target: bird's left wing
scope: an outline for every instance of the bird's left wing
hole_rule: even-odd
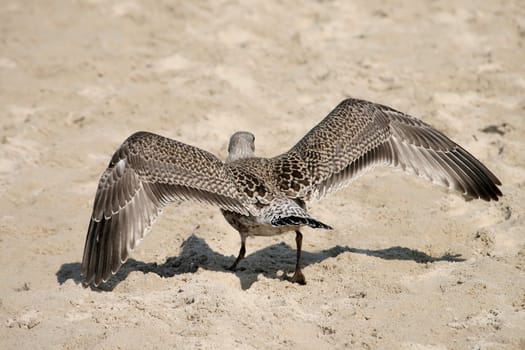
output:
[[[96,193],[85,244],[81,272],[84,276],[88,285],[92,283],[96,286],[107,279],[121,267],[131,252],[144,237],[163,208],[172,201],[195,200],[215,205],[223,209],[246,215],[253,209],[246,197],[240,195],[229,171],[221,160],[210,153],[195,147],[151,133],[139,132],[129,137],[114,154],[108,167],[101,176]]]

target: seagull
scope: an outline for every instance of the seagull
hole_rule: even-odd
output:
[[[113,155],[98,184],[86,239],[81,269],[86,285],[98,286],[114,275],[145,236],[165,206],[173,202],[194,200],[218,206],[227,222],[239,232],[241,240],[240,252],[229,270],[234,270],[246,254],[246,239],[250,236],[270,236],[296,231],[296,268],[290,282],[306,284],[301,268],[302,227],[328,229],[332,227],[311,216],[307,210],[306,205],[348,185],[359,176],[378,166],[387,166],[400,169],[462,194],[467,198],[497,201],[502,194],[500,180],[474,156],[436,129],[416,118],[386,106],[358,99],[345,99],[288,151],[272,158],[255,157],[254,134],[243,131],[234,133],[230,138],[227,159],[223,161],[205,150],[149,132],[137,132],[128,137]]]

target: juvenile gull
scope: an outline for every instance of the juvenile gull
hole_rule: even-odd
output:
[[[305,285],[305,279],[300,267],[302,236],[300,229],[304,226],[327,229],[331,227],[310,216],[305,205],[347,185],[358,176],[375,166],[391,166],[419,176],[469,197],[497,201],[502,194],[498,187],[501,183],[495,175],[473,156],[443,134],[422,121],[386,106],[355,99],[347,99],[341,103],[287,152],[272,158],[259,158],[254,155],[254,135],[248,132],[237,132],[230,138],[227,161],[223,162],[211,153],[177,141],[147,132],[138,132],[132,135],[117,149],[99,182],[86,239],[81,271],[87,285],[98,285],[116,273],[148,231],[165,206],[174,201],[195,200],[218,206],[226,219],[241,235],[241,247],[237,258],[230,269],[234,270],[246,252],[245,242],[248,236],[271,236],[295,230],[297,247],[296,268],[291,281]]]

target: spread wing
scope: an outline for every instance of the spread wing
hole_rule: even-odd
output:
[[[361,100],[349,99],[339,104],[328,116],[310,131],[289,152],[274,158],[275,173],[281,173],[280,187],[288,196],[303,198],[310,200],[318,199],[331,192],[345,186],[358,176],[378,165],[397,167],[470,197],[496,201],[502,194],[498,187],[501,183],[496,176],[471,154],[440,132],[420,120],[388,107]]]
[[[130,253],[143,238],[166,204],[171,202],[192,199],[216,205],[223,209],[246,215],[250,215],[251,204],[239,194],[236,187],[222,161],[210,153],[202,150],[155,134],[140,132],[129,137],[114,154],[109,166],[102,175],[99,182],[85,244],[81,272],[85,276],[87,285],[92,283],[96,286],[105,281],[126,261]]]

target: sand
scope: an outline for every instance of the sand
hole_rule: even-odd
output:
[[[227,1],[201,2],[76,0],[72,1],[3,1],[0,7],[0,349],[288,349],[525,349],[525,7],[523,1],[308,1]],[[169,207],[123,269],[100,290],[82,287],[79,271],[84,241],[98,179],[115,148],[135,130],[150,130],[203,148],[225,159],[228,137],[236,130],[252,130],[256,135],[257,155],[271,156],[284,152],[343,99],[350,96],[379,102],[416,116],[437,127],[474,154],[502,179],[504,196],[499,202],[469,201],[412,176],[388,169],[370,172],[345,189],[310,206],[315,217],[336,228],[332,231],[304,229],[305,286],[294,285],[285,280],[293,271],[295,255],[294,234],[247,240],[248,255],[235,274],[224,270],[238,253],[240,238],[215,208],[187,202]]]

